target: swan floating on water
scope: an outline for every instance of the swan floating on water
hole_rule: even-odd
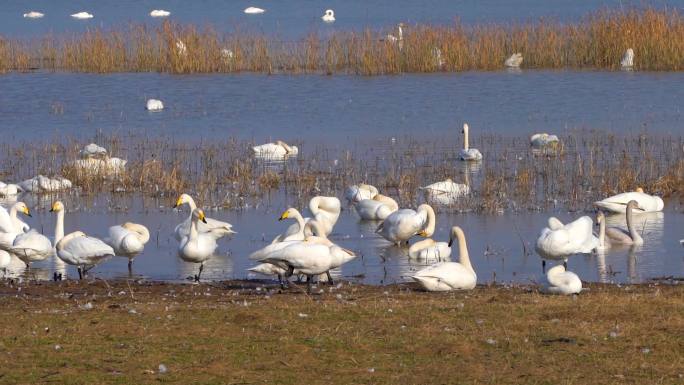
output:
[[[291,146],[284,142],[279,140],[274,143],[268,143],[252,147],[252,149],[256,157],[260,158],[273,159],[281,159],[292,156],[296,156],[298,153],[298,146]]]
[[[561,264],[549,269],[546,275],[546,281],[542,287],[541,291],[548,294],[559,294],[564,295],[579,294],[582,290],[582,283],[579,277],[574,272],[566,271],[566,268]]]
[[[353,204],[359,216],[363,220],[385,220],[390,215],[399,209],[397,202],[390,197],[381,194],[377,194],[371,199],[363,199]]]
[[[408,242],[409,239],[415,235],[420,235],[428,238],[434,234],[436,219],[433,208],[427,204],[421,204],[417,210],[407,209],[401,209],[390,214],[377,228],[376,232],[389,241],[398,245],[404,242]]]
[[[379,193],[378,189],[374,186],[367,184],[363,184],[354,185],[350,186],[346,189],[344,194],[346,200],[352,203],[367,199],[373,199]]]
[[[403,29],[405,25],[403,23],[399,23],[397,26],[397,30],[398,32],[397,36],[390,34],[386,35],[386,39],[391,42],[395,43],[399,42],[399,43],[403,42]]]
[[[587,216],[582,217],[565,225],[554,217],[549,218],[547,227],[543,229],[536,242],[536,251],[543,259],[566,260],[570,256],[574,254],[589,253],[599,245],[599,239],[593,235],[593,220]]]
[[[164,109],[164,105],[162,101],[157,99],[148,99],[146,103],[146,109],[149,111],[155,112],[160,111]]]
[[[265,12],[265,10],[261,8],[251,6],[245,9],[244,8],[244,13],[247,14],[260,14]]]
[[[203,209],[195,208],[191,214],[191,223],[189,233],[181,238],[178,250],[178,255],[183,261],[193,263],[199,263],[200,265],[198,274],[194,278],[195,282],[199,282],[204,264],[213,254],[217,246],[216,237],[209,232],[200,232],[198,229],[198,223],[201,222],[207,224]]]
[[[17,185],[25,192],[40,193],[45,193],[68,190],[72,188],[72,181],[62,177],[49,178],[42,175],[39,175],[35,177],[24,181]]]
[[[625,52],[621,60],[620,64],[623,69],[632,69],[634,64],[633,65],[634,57],[634,52],[632,48],[628,48]]]
[[[204,220],[199,221],[197,227],[200,234],[206,233],[217,240],[228,235],[237,233],[232,229],[232,225],[229,223],[209,218],[203,215]],[[190,208],[191,212],[188,218],[184,221],[177,225],[174,231],[176,239],[180,241],[189,235],[194,211],[198,208],[193,198],[187,194],[181,194],[172,208],[178,208],[186,203]]]
[[[161,10],[155,9],[150,12],[150,16],[153,17],[166,17],[170,16],[171,13],[170,12],[165,10]]]
[[[335,21],[334,11],[331,9],[327,9],[322,17],[321,17],[324,22],[326,22],[330,23]]]
[[[144,249],[145,244],[149,241],[150,235],[149,231],[144,225],[128,222],[121,225],[111,226],[108,231],[108,237],[103,241],[111,246],[117,256],[127,257],[129,259],[128,263],[129,273],[131,270],[133,261],[137,255],[141,253]]]
[[[446,180],[434,183],[424,187],[418,188],[423,191],[424,197],[427,202],[431,204],[442,205],[448,206],[454,204],[460,198],[469,194],[470,192],[470,187],[466,184],[460,184],[453,182],[449,177]]]
[[[479,150],[475,149],[469,147],[469,127],[467,123],[464,123],[462,131],[464,142],[463,149],[460,150],[459,155],[460,159],[466,161],[480,161],[483,157]]]
[[[412,278],[420,284],[425,290],[434,291],[469,290],[473,289],[476,285],[477,281],[477,276],[471,264],[467,247],[465,235],[460,227],[454,226],[451,232],[450,240],[447,246],[450,248],[453,242],[454,238],[458,241],[459,247],[459,262],[440,262],[417,272]]]
[[[548,146],[552,146],[559,143],[559,138],[555,135],[551,135],[547,133],[538,133],[530,136],[530,145],[535,148],[540,148]]]
[[[506,67],[513,68],[519,68],[523,61],[523,57],[521,53],[515,53],[510,56],[510,57],[506,59],[504,63]]]
[[[72,18],[79,19],[90,19],[94,17],[93,15],[87,12],[83,11],[71,15]]]
[[[643,189],[638,188],[633,192],[627,192],[615,195],[600,201],[594,202],[594,205],[599,208],[614,213],[625,213],[628,202],[634,199],[638,204],[638,212],[655,212],[662,211],[664,207],[664,201],[660,197],[644,193]]]
[[[597,224],[599,227],[598,240],[597,251],[602,251],[610,248],[612,245],[609,238],[606,237],[606,220],[605,215],[600,209],[597,213],[596,220]]]
[[[638,209],[638,203],[634,199],[628,202],[626,209],[626,218],[627,230],[615,227],[610,227],[604,228],[605,233],[604,235],[609,241],[611,245],[619,244],[624,245],[641,245],[644,243],[643,239],[634,226],[633,215],[633,211]]]
[[[23,14],[24,19],[25,18],[34,19],[42,18],[44,17],[44,13],[43,13],[36,11],[30,11],[28,12]]]

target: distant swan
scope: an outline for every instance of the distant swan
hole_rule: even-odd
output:
[[[8,184],[1,182],[0,183],[0,196],[6,197],[11,196],[17,195],[18,193],[22,191],[22,189],[16,184]]]
[[[180,241],[178,249],[178,255],[183,261],[200,264],[198,275],[195,275],[194,280],[198,283],[203,269],[204,263],[212,256],[217,246],[215,237],[208,233],[200,233],[198,230],[198,222],[207,223],[203,210],[196,208],[191,212],[191,222],[189,234],[185,235]]]
[[[322,17],[322,20],[325,22],[334,22],[335,20],[334,11],[330,9],[327,9]]]
[[[644,242],[641,236],[634,227],[633,214],[633,210],[639,209],[637,201],[633,200],[628,202],[626,209],[626,218],[627,230],[621,229],[623,228],[611,227],[605,228],[605,236],[609,239],[611,244],[634,245],[642,245]]]
[[[434,183],[424,187],[419,187],[423,192],[426,201],[431,204],[444,205],[446,206],[454,204],[460,198],[469,194],[470,192],[470,187],[466,184],[460,184],[453,182],[449,177],[446,180]]]
[[[469,127],[467,123],[464,122],[462,132],[464,140],[463,149],[460,150],[459,155],[460,159],[466,161],[480,161],[483,157],[479,150],[470,148],[469,145]]]
[[[146,110],[155,112],[160,111],[164,109],[164,105],[162,101],[157,99],[148,99],[146,103]]]
[[[599,240],[593,234],[593,221],[589,216],[584,216],[574,221],[564,225],[554,217],[550,217],[548,226],[542,230],[536,242],[536,252],[544,259],[567,260],[568,257],[574,254],[585,253],[589,253],[598,246]]]
[[[79,19],[89,19],[94,17],[93,15],[87,12],[83,11],[71,15],[72,18]]]
[[[560,264],[549,269],[546,275],[546,281],[541,289],[542,292],[550,294],[559,294],[564,295],[579,294],[582,289],[582,283],[579,277],[574,273],[566,270],[564,266]]]
[[[37,193],[44,193],[68,190],[72,188],[72,182],[65,178],[59,176],[52,178],[46,177],[42,175],[39,175],[35,177],[19,183],[19,186],[23,191]]]
[[[397,26],[398,33],[397,36],[395,36],[391,34],[386,35],[386,39],[391,42],[395,43],[397,42],[402,43],[403,41],[403,27],[406,26],[402,23],[399,23]]]
[[[127,222],[121,225],[111,226],[108,231],[108,236],[104,241],[113,248],[115,255],[127,257],[129,259],[128,264],[129,271],[131,270],[133,261],[137,255],[143,251],[145,244],[149,241],[150,235],[149,231],[145,226],[135,223]]]
[[[412,278],[420,284],[425,290],[434,291],[469,290],[475,288],[477,281],[477,276],[471,264],[467,247],[465,235],[460,227],[453,226],[448,246],[450,248],[455,237],[459,244],[459,262],[440,262],[417,272]]]
[[[638,210],[641,212],[655,212],[662,211],[664,207],[664,203],[662,198],[644,193],[642,188],[638,188],[633,192],[629,192],[618,194],[594,203],[595,206],[604,210],[615,213],[625,213],[628,202],[634,199],[638,204]]]
[[[364,199],[355,203],[354,206],[359,216],[363,220],[383,220],[399,209],[397,202],[390,197],[381,194],[377,194],[371,199]]]
[[[36,19],[44,17],[44,14],[40,12],[36,11],[31,11],[27,13],[22,14],[24,18]]]
[[[625,52],[621,60],[620,64],[623,69],[629,69],[633,68],[634,54],[634,52],[632,48],[628,48]]]
[[[234,232],[231,224],[226,222],[221,221],[205,217],[206,218],[198,223],[198,232],[201,234],[207,233],[217,240],[225,236],[236,233]],[[176,226],[174,233],[177,240],[181,240],[189,234],[193,216],[193,212],[198,208],[193,198],[187,194],[182,194],[177,200],[173,208],[177,208],[185,204],[189,205],[191,212],[187,219]]]
[[[265,10],[261,8],[255,7],[249,6],[251,7],[246,8],[244,11],[245,14],[260,14],[265,12]]]
[[[150,16],[153,17],[166,17],[170,16],[171,13],[169,11],[163,10],[159,10],[155,9],[150,12]]]
[[[176,46],[178,54],[181,56],[185,56],[187,53],[187,47],[183,41],[179,39],[176,42]]]
[[[72,164],[79,176],[93,176],[112,177],[117,176],[125,172],[127,161],[123,159],[115,157],[110,157],[106,149],[94,143],[90,143],[83,148],[80,153],[82,158],[75,160]]]
[[[530,145],[535,148],[541,148],[546,146],[553,145],[559,143],[559,138],[555,135],[550,135],[547,133],[538,133],[530,136]]]
[[[367,184],[361,183],[361,184],[349,186],[345,191],[345,199],[351,202],[358,202],[365,199],[373,199],[379,193],[378,189],[374,186]]]
[[[427,204],[421,204],[417,210],[407,209],[402,209],[394,212],[387,217],[377,228],[376,232],[389,241],[398,245],[402,242],[407,241],[415,235],[419,235],[427,237],[432,236],[434,233],[436,222],[435,213],[431,206]]]
[[[284,142],[279,140],[274,143],[268,143],[252,147],[253,152],[257,158],[276,159],[280,159],[285,158],[291,156],[296,156],[298,153],[298,146],[291,146]]]
[[[523,57],[521,53],[515,53],[510,56],[510,57],[506,59],[504,63],[506,67],[515,68],[519,68],[523,61]]]

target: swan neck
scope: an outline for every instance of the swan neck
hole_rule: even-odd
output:
[[[17,215],[18,209],[16,204],[11,207],[9,213],[10,217],[14,222],[17,218]]]
[[[426,212],[427,216],[427,221],[425,229],[424,229],[428,236],[432,236],[434,234],[436,223],[436,218],[435,213],[431,206],[427,205],[424,206],[424,211]]]
[[[605,218],[601,218],[601,219],[599,222],[599,245],[603,247],[605,246]]]
[[[148,229],[144,226],[136,226],[138,231],[136,231],[141,242],[141,243],[145,244],[149,241],[150,237],[150,234]]]
[[[64,220],[65,214],[63,210],[61,210],[57,212],[57,216],[55,228],[55,233],[54,238],[55,245],[64,238]]]
[[[455,233],[458,241],[459,249],[459,260],[460,264],[467,268],[469,270],[475,272],[471,264],[467,247],[465,236],[461,231]]]
[[[190,209],[191,214],[197,207],[197,206],[193,198],[191,197],[189,197],[188,202]]]
[[[193,217],[191,223],[189,236],[189,240],[193,241],[197,240],[198,236],[198,219],[197,219]]]
[[[633,209],[629,206],[626,211],[626,221],[628,230],[631,238],[634,243],[638,243],[636,242],[642,241],[642,238],[638,233],[634,225],[633,220]]]
[[[469,129],[464,127],[463,133],[464,141],[464,150],[469,150]]]

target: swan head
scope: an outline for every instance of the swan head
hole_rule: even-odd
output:
[[[635,210],[639,210],[643,211],[644,210],[640,208],[638,202],[635,200],[631,200],[627,203],[626,210],[628,211]]]
[[[26,215],[27,216],[31,217],[30,211],[27,205],[23,202],[16,202],[14,206],[17,210],[17,212],[20,212]]]
[[[200,221],[204,223],[207,223],[204,211],[202,209],[198,208],[192,212],[192,214],[193,220]]]
[[[284,211],[281,215],[278,220],[280,221],[296,216],[296,215],[298,212],[296,209],[292,208],[288,208],[288,209]]]
[[[460,133],[464,134],[468,132],[469,131],[469,127],[467,123],[464,123],[463,125],[462,132]]]
[[[181,205],[186,204],[190,204],[191,200],[192,201],[194,200],[187,194],[184,193],[180,195],[175,204],[173,207],[174,208],[180,207]]]
[[[325,15],[329,17],[333,17],[334,15],[334,11],[332,9],[328,9],[325,11]]]
[[[448,245],[450,247],[452,246],[454,239],[459,240],[457,239],[464,238],[464,233],[462,229],[458,226],[454,226],[451,231],[449,240]]]
[[[57,212],[64,211],[64,205],[61,201],[57,201],[53,203],[51,209],[48,211],[53,212]]]
[[[640,193],[644,193],[644,191],[642,187],[637,187],[635,191],[636,192]]]

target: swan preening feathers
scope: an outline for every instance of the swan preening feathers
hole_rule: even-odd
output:
[[[376,232],[389,241],[398,245],[409,240],[412,236],[419,235],[429,237],[433,235],[436,222],[435,213],[431,206],[427,204],[422,204],[416,210],[408,209],[402,209],[392,213],[381,223]]]
[[[390,197],[380,194],[376,194],[373,198],[360,200],[354,203],[354,207],[359,216],[363,220],[383,220],[399,209],[397,202]]]
[[[197,224],[197,231],[200,233],[206,233],[216,240],[236,232],[232,230],[232,224],[210,218],[204,217],[204,213],[202,213],[203,220],[198,221],[202,223]],[[186,204],[190,207],[190,214],[186,220],[177,225],[174,232],[177,240],[181,241],[182,239],[190,234],[192,224],[194,216],[194,211],[198,208],[193,198],[187,194],[181,194],[172,208],[178,208]]]
[[[566,270],[564,266],[560,264],[549,269],[546,275],[546,280],[541,289],[542,292],[550,294],[560,294],[564,295],[579,294],[582,289],[582,283],[579,277],[574,273]]]
[[[593,235],[593,221],[589,216],[585,216],[565,225],[554,217],[549,218],[548,227],[543,229],[536,243],[536,252],[544,259],[566,260],[571,255],[583,253],[590,253],[599,245],[599,239]]]
[[[148,242],[150,237],[149,231],[145,226],[135,223],[127,222],[123,224],[110,227],[108,231],[108,237],[104,239],[106,243],[112,247],[116,255],[127,257],[129,260],[128,266],[130,270],[134,258],[144,250],[144,246]]]

